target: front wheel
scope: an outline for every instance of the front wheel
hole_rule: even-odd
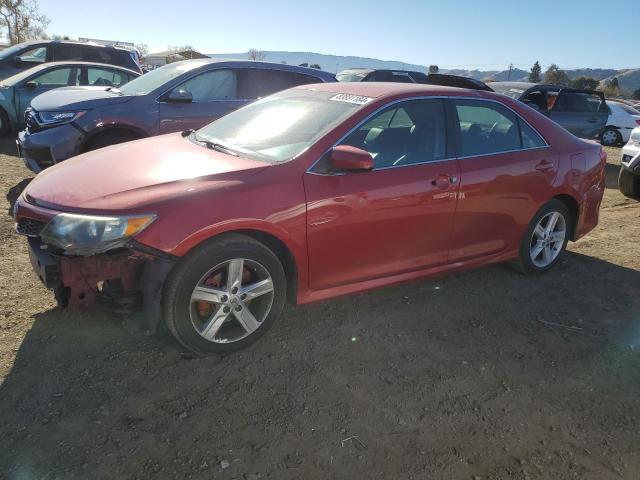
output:
[[[522,273],[533,275],[543,273],[552,268],[559,260],[566,247],[571,231],[571,216],[566,206],[561,201],[553,199],[537,212],[531,221],[521,243],[519,258],[517,266]]]
[[[188,349],[200,354],[225,353],[241,349],[253,343],[269,329],[281,313],[286,296],[286,278],[282,265],[275,254],[263,244],[245,235],[230,234],[222,236],[205,244],[186,256],[171,274],[164,292],[164,321],[177,340]]]

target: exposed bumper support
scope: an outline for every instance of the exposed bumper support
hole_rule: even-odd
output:
[[[56,292],[56,297],[61,305],[77,311],[90,311],[98,304],[121,313],[131,313],[142,307],[145,319],[145,327],[150,330],[155,330],[161,317],[161,298],[165,279],[176,261],[176,258],[132,241],[125,250],[86,257],[76,257],[52,254],[40,248],[41,244],[38,238],[32,236],[29,240],[29,250],[32,266],[46,287]]]

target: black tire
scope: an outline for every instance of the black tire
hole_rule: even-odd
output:
[[[618,183],[619,189],[624,196],[631,198],[640,198],[640,179],[627,170],[621,167],[619,174]]]
[[[263,244],[245,235],[233,234],[225,234],[198,247],[183,258],[169,275],[163,293],[163,319],[170,332],[187,349],[200,354],[227,353],[244,348],[258,340],[273,324],[280,315],[285,302],[287,284],[283,266],[275,254]],[[191,318],[192,312],[191,296],[198,282],[214,267],[235,258],[240,258],[258,263],[267,270],[273,282],[273,297],[268,312],[257,329],[244,338],[226,343],[219,343],[205,339],[196,328]]]
[[[619,145],[623,143],[623,139],[621,134],[618,129],[612,127],[608,127],[602,132],[601,137],[601,144],[605,146],[612,146]]]
[[[572,231],[574,222],[569,211],[563,202],[556,199],[552,199],[539,210],[534,216],[530,222],[521,242],[518,259],[513,266],[520,272],[526,275],[537,275],[546,272],[554,267],[560,260],[565,250],[569,239],[572,235]],[[532,259],[530,253],[532,245],[535,228],[542,219],[554,211],[563,216],[566,233],[560,251],[550,264],[542,267],[535,264]]]
[[[12,130],[11,125],[9,118],[7,114],[4,110],[0,108],[0,137],[3,137],[9,134]]]
[[[93,139],[91,139],[83,151],[86,152],[95,150],[109,146],[118,144],[139,139],[140,136],[132,132],[120,130],[114,130],[116,131],[106,132],[99,134]]]

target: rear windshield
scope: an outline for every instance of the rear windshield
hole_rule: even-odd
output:
[[[490,83],[489,86],[496,92],[510,97],[516,99],[518,99],[526,90],[522,88],[517,87],[510,85],[502,85],[494,83]]]
[[[163,86],[168,82],[193,69],[203,66],[207,62],[197,61],[187,61],[185,62],[178,62],[169,64],[145,74],[126,84],[119,89],[124,95],[144,95],[153,91]]]
[[[336,79],[340,82],[358,82],[363,80],[371,71],[351,71],[346,71],[340,72],[336,75]]]
[[[631,115],[640,115],[640,111],[628,105],[621,103],[618,104],[620,108]]]
[[[246,106],[219,119],[197,131],[194,139],[198,141],[215,143],[249,158],[276,163],[291,159],[310,147],[315,141],[359,109],[371,99],[327,92],[321,92],[303,89],[291,89],[270,96]]]

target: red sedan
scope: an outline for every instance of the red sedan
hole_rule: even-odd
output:
[[[45,171],[34,179],[16,203],[17,232],[28,236],[33,267],[62,304],[86,310],[99,301],[119,310],[143,307],[150,328],[161,320],[184,346],[197,352],[225,352],[245,347],[264,334],[280,314],[285,301],[301,304],[462,269],[512,260],[527,274],[543,273],[555,266],[568,241],[578,239],[596,226],[605,184],[604,169],[606,156],[599,145],[580,140],[529,107],[508,97],[487,92],[425,85],[382,83],[306,85],[267,97],[226,116],[197,131],[172,134],[110,147],[84,154]]]

